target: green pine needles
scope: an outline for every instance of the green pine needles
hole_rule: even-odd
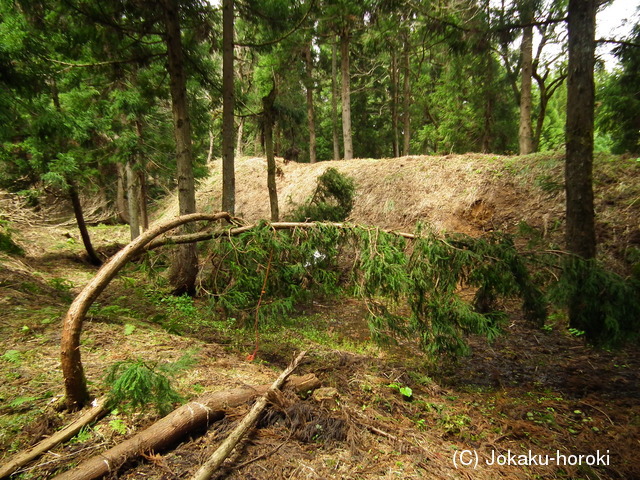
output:
[[[107,404],[109,409],[121,406],[127,409],[141,409],[151,406],[161,415],[165,415],[173,409],[174,404],[183,400],[181,396],[173,389],[169,378],[184,370],[193,364],[193,360],[190,355],[185,355],[176,362],[161,364],[151,364],[140,359],[128,360],[115,363],[109,370],[104,383],[110,388]]]
[[[264,284],[265,292],[258,314],[261,324],[289,314],[293,311],[295,305],[313,294],[334,294],[338,292],[339,271],[337,267],[338,251],[341,232],[333,227],[319,225],[311,229],[299,229],[292,231],[275,231],[264,223],[256,228],[237,237],[224,237],[217,239],[214,249],[217,253],[213,260],[207,288],[210,292],[213,306],[220,308],[229,316],[239,316],[248,321],[253,318]]]
[[[549,299],[558,306],[568,308],[570,320],[569,327],[584,333],[585,338],[591,343],[604,348],[612,348],[619,347],[625,342],[638,340],[640,333],[640,283],[636,278],[625,279],[615,273],[605,270],[596,260],[587,260],[571,257],[563,261],[561,278],[549,288]]]
[[[351,178],[339,172],[336,168],[330,167],[321,175],[317,178],[317,186],[314,194],[308,202],[308,203],[297,208],[291,215],[292,221],[317,221],[340,222],[345,220],[348,216],[353,208],[355,192],[355,184]]]
[[[420,233],[412,240],[374,228],[347,225],[340,227],[319,223],[310,228],[276,231],[265,223],[236,237],[218,237],[214,249],[217,253],[205,288],[210,291],[212,304],[232,316],[243,315],[249,325],[257,311],[260,323],[274,321],[292,312],[296,304],[314,294],[336,294],[342,291],[349,291],[366,300],[371,314],[369,323],[373,337],[378,340],[390,340],[395,336],[418,338],[424,351],[433,355],[442,353],[461,354],[467,351],[465,333],[481,334],[492,340],[499,332],[502,315],[498,312],[498,299],[520,297],[525,313],[537,325],[541,325],[546,317],[546,306],[543,294],[533,282],[523,261],[509,236],[497,234],[481,239],[459,235],[442,238],[430,232]],[[466,286],[477,290],[475,301],[467,301],[459,294]],[[410,313],[400,313],[402,305],[409,305]]]

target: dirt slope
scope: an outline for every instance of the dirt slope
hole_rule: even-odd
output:
[[[563,156],[537,154],[521,157],[468,154],[439,157],[414,156],[391,159],[357,159],[349,161],[320,162],[314,165],[278,162],[278,191],[281,215],[284,219],[295,206],[305,202],[314,192],[317,177],[332,166],[355,180],[357,199],[349,221],[411,231],[419,221],[439,231],[453,231],[476,235],[492,230],[532,233],[543,237],[556,246],[562,245],[564,218]],[[627,249],[640,246],[640,161],[615,157],[596,157],[594,170],[598,239],[609,260],[618,263],[626,263]],[[236,161],[236,214],[249,222],[269,217],[268,196],[266,182],[266,161],[261,158],[243,158]],[[221,203],[221,162],[213,162],[210,177],[200,180],[197,195],[198,210],[217,211]],[[160,209],[160,218],[177,214],[177,200],[173,198],[166,201]]]

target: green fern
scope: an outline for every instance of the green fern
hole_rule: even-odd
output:
[[[157,364],[150,364],[140,359],[121,361],[111,366],[105,379],[105,384],[110,388],[107,404],[110,409],[120,406],[126,409],[141,409],[151,405],[161,416],[172,410],[174,404],[183,400],[181,396],[173,389],[168,376],[174,376],[194,363],[189,355],[185,355],[175,363]]]

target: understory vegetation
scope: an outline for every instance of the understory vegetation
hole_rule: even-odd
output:
[[[536,327],[544,327],[549,302],[555,308],[580,308],[582,321],[573,327],[592,343],[605,347],[614,347],[637,337],[640,308],[639,283],[633,278],[625,279],[605,269],[595,261],[565,260],[544,252],[523,256],[518,251],[511,236],[495,232],[480,239],[458,234],[441,237],[427,231],[418,231],[411,239],[376,228],[351,225],[340,227],[319,223],[312,228],[296,228],[290,231],[276,231],[265,223],[234,238],[221,236],[210,247],[210,267],[202,284],[213,306],[228,316],[242,316],[248,325],[265,322],[270,323],[291,314],[298,303],[316,295],[353,295],[366,301],[370,313],[369,322],[373,339],[389,341],[393,336],[419,338],[423,351],[434,356],[444,353],[457,355],[467,353],[465,334],[475,333],[495,340],[505,315],[500,310],[500,304],[511,298],[520,299],[525,317]],[[462,294],[470,290],[476,293],[466,300]],[[577,300],[580,305],[568,304]]]

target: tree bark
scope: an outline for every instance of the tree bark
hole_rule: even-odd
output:
[[[569,56],[567,88],[566,158],[565,169],[566,201],[566,244],[569,251],[585,259],[595,258],[596,253],[595,219],[592,170],[593,164],[594,120],[594,99],[595,93],[594,80],[595,22],[598,0],[570,0],[568,14]]]
[[[273,140],[274,104],[277,93],[275,83],[269,94],[262,99],[263,104],[264,126],[264,139],[267,162],[267,182],[269,197],[271,216],[271,221],[278,221],[279,217],[279,212],[277,191],[276,178],[276,165],[275,161]]]
[[[250,411],[240,423],[211,456],[201,467],[192,478],[192,480],[209,480],[215,471],[221,466],[224,461],[231,453],[237,444],[244,435],[257,421],[261,413],[266,407],[268,403],[268,397],[281,387],[285,380],[294,370],[307,352],[302,351],[296,358],[280,375],[264,394],[258,399]]]
[[[397,56],[395,46],[391,45],[391,63],[390,72],[391,94],[391,115],[392,137],[392,142],[393,156],[396,158],[400,156],[399,138],[398,123],[399,125],[398,106],[398,77]]]
[[[353,154],[351,116],[350,85],[350,60],[349,56],[350,44],[350,35],[346,26],[340,36],[341,56],[341,89],[342,111],[342,126],[343,134],[344,156],[344,160],[352,160]]]
[[[129,223],[128,208],[127,204],[126,191],[126,175],[124,166],[120,163],[116,163],[117,174],[116,195],[116,206],[119,219],[123,222]]]
[[[520,107],[519,140],[519,151],[520,155],[525,155],[533,152],[533,142],[532,121],[531,117],[532,109],[532,80],[533,58],[533,27],[529,25],[523,28],[523,34],[521,46],[522,65],[521,72]],[[527,16],[528,21],[533,21],[533,16],[531,15]]]
[[[241,157],[244,155],[243,150],[243,131],[245,119],[240,117],[237,131],[236,144],[235,156],[237,157]]]
[[[146,163],[142,154],[138,154],[137,185],[137,197],[139,224],[140,230],[143,232],[149,229],[147,202],[148,196],[147,186]],[[138,118],[135,123],[136,132],[139,146],[142,147],[143,140],[142,127],[142,123]]]
[[[102,260],[98,256],[93,247],[91,241],[84,217],[83,211],[77,188],[74,182],[67,178],[69,196],[72,204],[76,220],[85,249],[86,250],[89,262],[93,265],[98,266],[102,264]]]
[[[188,113],[186,85],[178,6],[177,0],[163,0],[166,32],[166,43],[168,54],[168,68],[170,79],[170,86],[176,145],[176,152],[179,210],[180,215],[194,213],[196,208],[190,119]],[[194,245],[186,245],[179,248],[174,257],[171,267],[169,278],[175,294],[194,294],[198,267],[197,251]]]
[[[409,155],[410,147],[410,107],[411,103],[410,80],[410,51],[409,34],[405,31],[403,55],[403,155],[405,156]]]
[[[138,179],[131,160],[128,160],[125,167],[127,183],[127,189],[128,211],[130,231],[130,237],[132,241],[140,235],[139,211],[138,203],[139,195],[139,190]]]
[[[93,480],[109,474],[114,474],[123,463],[146,452],[155,452],[167,449],[188,435],[205,428],[212,423],[223,418],[227,409],[239,406],[251,400],[267,391],[271,385],[260,385],[262,386],[239,388],[234,390],[212,393],[203,396],[182,406],[138,434],[118,445],[81,463],[75,468],[55,477],[55,480]],[[321,384],[316,376],[312,374],[299,377],[291,377],[286,384],[299,393],[305,392],[316,388]]]
[[[317,159],[316,132],[315,123],[315,115],[313,99],[314,82],[313,79],[313,61],[311,49],[311,38],[305,46],[306,85],[306,91],[307,111],[309,135],[309,159],[310,163],[316,163]]]
[[[332,44],[332,60],[331,64],[332,88],[331,102],[332,110],[332,127],[333,149],[333,160],[337,160],[341,159],[340,152],[339,131],[338,126],[338,114],[337,101],[338,97],[337,78],[337,39]]]
[[[64,318],[61,339],[61,364],[65,385],[66,406],[70,410],[76,410],[83,407],[90,398],[81,360],[80,345],[80,338],[83,322],[87,312],[91,305],[123,266],[131,259],[143,251],[148,243],[156,237],[172,229],[190,222],[201,221],[213,221],[221,219],[231,220],[226,212],[216,214],[205,214],[197,213],[178,217],[149,230],[142,234],[109,259],[76,297],[70,306]]]
[[[223,98],[222,155],[223,184],[222,189],[222,210],[234,216],[235,210],[235,177],[234,154],[234,137],[235,133],[234,114],[235,103],[234,92],[234,0],[222,0],[223,16],[223,63],[222,94]]]

